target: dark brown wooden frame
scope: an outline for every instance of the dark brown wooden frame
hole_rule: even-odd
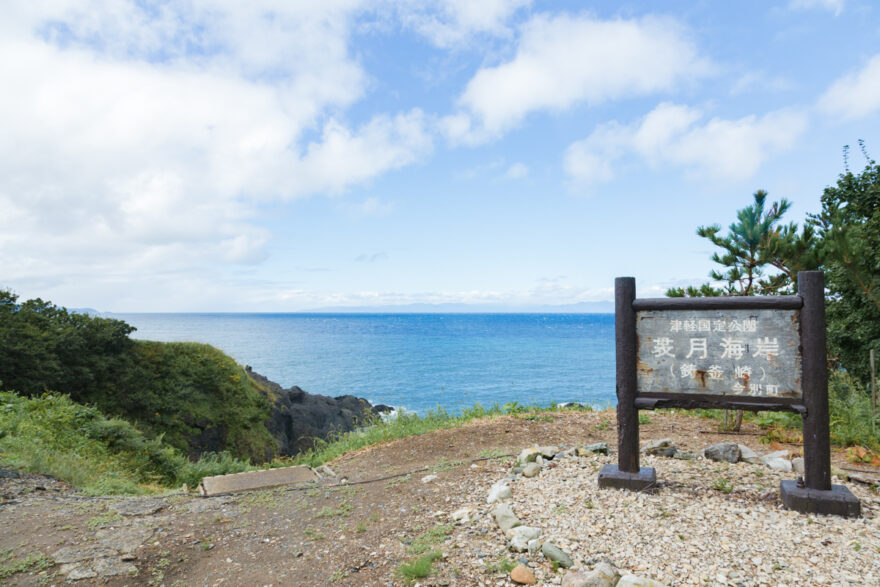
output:
[[[764,297],[666,298],[636,299],[635,278],[621,277],[615,280],[616,379],[618,434],[618,465],[605,465],[599,475],[599,486],[643,490],[656,486],[656,471],[639,467],[639,432],[638,411],[670,407],[739,409],[755,411],[790,411],[802,414],[805,472],[803,482],[782,482],[781,495],[786,506],[800,511],[846,515],[860,515],[860,503],[845,487],[831,484],[824,299],[824,274],[820,271],[807,271],[798,273],[799,295]],[[665,393],[637,393],[637,349],[636,316],[638,311],[703,310],[758,310],[798,310],[802,375],[802,399],[742,397],[704,394]]]

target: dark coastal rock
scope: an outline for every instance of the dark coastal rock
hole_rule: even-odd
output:
[[[279,455],[291,456],[314,447],[315,438],[327,440],[334,434],[347,432],[355,429],[365,423],[371,417],[379,413],[378,407],[373,407],[367,400],[350,395],[332,397],[308,393],[296,386],[286,389],[247,367],[246,370],[251,377],[270,391],[271,413],[267,426],[270,432],[279,441]],[[391,409],[387,406],[381,407]]]

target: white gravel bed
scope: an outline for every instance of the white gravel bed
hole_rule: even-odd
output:
[[[795,474],[773,472],[763,465],[718,463],[700,458],[691,461],[642,456],[642,466],[655,466],[660,484],[658,491],[641,493],[597,488],[597,476],[602,464],[617,462],[615,455],[556,459],[535,478],[518,477],[509,481],[514,496],[508,502],[523,524],[543,529],[542,541],[551,541],[571,555],[577,568],[589,570],[602,559],[611,563],[623,574],[629,572],[670,585],[880,585],[880,494],[858,484],[846,484],[861,501],[863,517],[855,519],[801,514],[783,509],[778,496],[779,480],[795,478]],[[473,508],[475,520],[456,527],[450,558],[474,584],[501,585],[511,584],[505,573],[485,571],[498,558],[525,559],[541,583],[559,584],[563,570],[555,572],[541,554],[506,552],[507,541],[489,513],[494,506],[484,503],[489,484],[505,477],[500,468],[493,468],[475,487],[471,485],[459,504]]]

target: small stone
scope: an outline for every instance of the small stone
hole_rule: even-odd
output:
[[[510,576],[511,580],[519,584],[533,585],[537,583],[534,573],[526,566],[522,564],[519,564],[511,571]]]
[[[495,520],[501,530],[506,533],[510,530],[518,526],[521,526],[522,522],[515,516],[511,507],[507,504],[502,503],[495,507],[492,513]]]
[[[541,550],[542,544],[541,540],[537,539],[533,539],[528,541],[528,552],[531,554],[535,554]]]
[[[525,526],[520,525],[512,529],[507,533],[510,539],[510,548],[516,552],[524,552],[528,551],[528,546],[530,541],[538,539],[542,532],[540,528]]]
[[[693,453],[684,451],[676,451],[672,456],[672,458],[680,460],[691,460],[695,459],[697,455]]]
[[[780,451],[775,451],[761,457],[761,460],[772,459],[776,458],[785,459],[789,458],[789,450],[778,450]]]
[[[564,552],[558,547],[551,543],[545,542],[541,549],[542,552],[546,558],[557,563],[560,567],[568,568],[572,566],[573,564],[571,557]]]
[[[711,460],[721,462],[735,463],[739,461],[741,456],[741,452],[738,444],[730,442],[726,442],[713,445],[704,449],[704,456]]]
[[[645,454],[650,455],[670,457],[674,455],[678,450],[674,445],[673,440],[669,438],[659,440],[650,443],[644,448]]]
[[[15,479],[20,478],[20,474],[16,471],[8,468],[0,467],[0,478]]]
[[[562,583],[562,587],[614,587],[617,583],[619,578],[619,574],[613,566],[606,562],[601,562],[595,566],[593,570],[587,573],[581,572],[568,572],[563,578]]]
[[[589,454],[600,454],[609,455],[610,451],[607,443],[603,442],[588,445],[577,449],[577,456],[585,456]]]
[[[517,464],[524,465],[530,462],[534,462],[539,455],[540,454],[538,448],[529,448],[523,449],[517,459]]]
[[[802,457],[798,457],[791,460],[792,467],[795,472],[803,474],[805,471],[804,459]]]
[[[773,470],[784,472],[792,472],[792,462],[782,458],[770,458],[764,457],[763,459],[764,465]]]
[[[424,484],[429,483],[438,479],[438,475],[434,474],[430,474],[421,478],[421,482]]]
[[[753,464],[760,462],[760,455],[756,452],[747,446],[740,444],[737,445],[740,450],[740,461],[741,461]]]
[[[469,521],[471,512],[470,508],[464,507],[454,511],[451,515],[451,519],[454,521],[459,521],[465,523]]]
[[[540,473],[542,466],[536,463],[530,463],[525,466],[522,473],[524,477],[531,478],[536,476]]]
[[[633,575],[626,575],[621,577],[617,584],[617,587],[664,587],[663,584],[648,578],[641,577]]]
[[[545,446],[537,448],[543,458],[548,459],[553,459],[559,451],[559,447],[555,446]]]
[[[499,481],[491,487],[487,499],[487,503],[490,504],[507,499],[512,498],[512,490],[503,481]]]

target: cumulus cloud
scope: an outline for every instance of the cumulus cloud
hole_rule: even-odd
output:
[[[416,0],[403,2],[399,8],[403,23],[425,37],[434,45],[441,48],[452,48],[460,46],[479,34],[497,37],[508,37],[512,35],[509,23],[512,16],[521,9],[530,5],[533,0],[455,0],[431,1]]]
[[[610,100],[670,91],[683,82],[708,74],[713,69],[708,59],[702,57],[682,27],[673,19],[648,17],[636,20],[600,20],[587,16],[561,16],[551,17],[540,15],[523,25],[515,57],[505,63],[480,69],[469,82],[458,102],[460,111],[442,120],[444,132],[454,142],[476,143],[497,137],[520,123],[529,113],[540,110],[560,111],[582,103],[594,105]]]
[[[622,160],[634,154],[653,167],[676,165],[701,176],[737,180],[750,178],[768,157],[790,147],[806,128],[806,115],[792,110],[775,111],[760,117],[752,115],[733,120],[714,117],[704,122],[705,115],[699,109],[663,102],[638,122],[626,125],[611,121],[599,127],[588,137],[569,146],[564,156],[564,168],[569,177],[577,184],[591,184],[607,182],[613,179]]]
[[[351,22],[359,2],[250,2],[170,3],[149,7],[142,3],[95,0],[91,2],[19,3],[6,8],[0,27],[0,54],[13,57],[0,60],[0,127],[0,254],[5,260],[3,277],[22,284],[52,279],[62,282],[93,271],[112,276],[196,270],[212,263],[256,263],[265,257],[270,234],[255,222],[260,202],[293,198],[315,193],[340,194],[352,186],[414,162],[431,150],[431,138],[420,110],[376,115],[360,125],[348,125],[340,114],[365,94],[370,80],[348,47]]]
[[[828,114],[848,120],[862,118],[880,110],[880,53],[870,59],[863,68],[856,72],[844,76],[835,81],[824,94],[820,97],[818,105],[821,110]]]

